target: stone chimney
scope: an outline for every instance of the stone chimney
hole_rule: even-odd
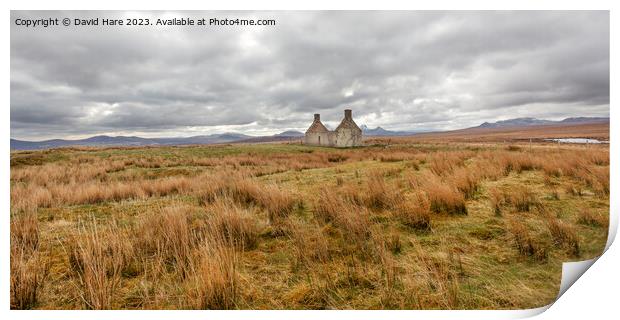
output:
[[[345,109],[344,112],[345,115],[345,119],[350,120],[352,120],[352,110],[348,109]]]
[[[320,121],[320,114],[314,114],[314,121]]]

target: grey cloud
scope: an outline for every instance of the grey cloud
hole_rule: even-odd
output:
[[[278,25],[269,27],[148,27],[141,28],[61,27],[29,29],[11,25],[11,137],[38,139],[106,133],[113,134],[186,135],[232,130],[248,133],[271,133],[291,129],[304,130],[314,112],[320,112],[328,124],[338,121],[344,108],[351,106],[358,123],[397,129],[455,129],[516,116],[551,118],[609,115],[609,15],[607,11],[536,12],[272,12],[45,12],[11,11],[11,18],[72,17],[168,17],[173,15],[199,17],[250,17],[276,19]]]

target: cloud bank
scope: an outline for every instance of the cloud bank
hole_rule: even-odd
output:
[[[537,12],[96,12],[49,12],[11,11],[11,19],[125,17],[149,18],[200,17],[276,19],[276,26],[226,26],[70,27],[28,28],[11,25],[11,137],[26,139],[73,138],[98,134],[156,136],[184,136],[231,131],[257,135],[271,134],[290,129],[305,130],[315,113],[321,113],[325,123],[333,128],[341,118],[344,107],[353,108],[356,123],[398,130],[458,129],[492,121],[525,116],[552,119],[574,116],[608,116],[610,88],[609,13],[605,11]]]

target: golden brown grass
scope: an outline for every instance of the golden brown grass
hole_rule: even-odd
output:
[[[204,309],[280,309],[341,308],[345,309],[512,308],[536,307],[555,298],[558,284],[544,279],[557,279],[559,270],[553,266],[576,256],[576,244],[580,259],[599,255],[605,243],[609,197],[609,152],[607,146],[528,145],[515,140],[505,144],[412,143],[407,139],[385,139],[370,147],[346,149],[315,148],[293,144],[272,144],[145,148],[85,148],[11,153],[11,308]],[[92,215],[93,223],[81,222]]]
[[[38,185],[17,185],[12,188],[12,196],[16,209],[24,209],[42,207],[49,207],[61,205],[95,204],[110,201],[119,201],[129,199],[138,199],[146,197],[158,197],[182,192],[189,189],[189,179],[181,177],[173,177],[154,181],[118,182],[92,182],[61,184],[55,183],[51,183],[40,186]]]
[[[208,221],[209,231],[210,234],[217,234],[221,237],[230,241],[236,246],[242,249],[254,249],[258,243],[259,227],[257,222],[249,211],[238,207],[228,199],[223,199],[215,202],[214,204],[207,208],[207,212],[211,214]]]
[[[455,152],[440,152],[434,155],[429,159],[428,159],[430,170],[437,175],[449,175],[457,168],[464,165],[465,160],[473,156],[473,152],[463,151],[459,151]]]
[[[592,210],[588,208],[585,208],[579,211],[578,219],[578,223],[591,226],[600,227],[608,227],[609,222],[609,218],[601,214],[597,213]]]
[[[459,191],[457,187],[450,183],[442,182],[440,178],[432,174],[427,174],[421,178],[422,180],[420,186],[427,195],[430,202],[430,208],[432,212],[454,215],[467,214],[467,209],[465,201],[465,196]]]
[[[568,250],[570,254],[576,257],[580,256],[580,242],[577,234],[573,226],[566,223],[558,219],[550,216],[547,220],[547,226],[553,238],[556,245],[564,247]]]
[[[291,214],[300,203],[291,193],[285,191],[276,185],[261,185],[250,179],[239,175],[231,177],[227,177],[223,175],[219,175],[210,179],[205,184],[198,187],[198,196],[201,203],[211,203],[218,197],[231,199],[236,202],[242,205],[256,204],[266,209],[269,214],[270,221],[276,223]]]
[[[266,209],[269,215],[269,220],[273,223],[277,223],[281,220],[289,216],[300,204],[299,200],[295,196],[275,185],[269,185],[263,187],[262,191],[257,198],[259,204]]]
[[[362,191],[359,185],[349,183],[344,185],[337,189],[337,193],[346,201],[354,204],[359,206],[363,206],[369,203],[366,193]]]
[[[10,303],[11,309],[30,309],[36,305],[38,297],[38,292],[44,281],[47,275],[48,269],[47,261],[44,261],[39,252],[39,226],[36,213],[31,211],[26,213],[12,216],[10,227],[11,232],[10,243],[10,272],[11,276],[10,287]]]
[[[382,289],[381,296],[381,301],[382,305],[387,306],[391,305],[397,288],[401,282],[399,266],[397,261],[392,254],[395,251],[399,252],[400,249],[396,250],[394,248],[398,248],[400,245],[400,239],[395,240],[392,236],[389,240],[377,241],[376,248],[378,258],[381,269],[381,285]]]
[[[446,183],[454,186],[463,194],[466,199],[471,199],[479,189],[481,178],[479,172],[472,170],[468,168],[459,168],[452,173],[449,179]]]
[[[589,176],[583,178],[587,183],[594,191],[596,193],[600,195],[605,196],[609,195],[610,191],[610,174],[609,167],[594,167],[589,169]]]
[[[340,196],[326,190],[323,190],[319,195],[318,201],[314,204],[314,216],[320,221],[324,223],[331,223],[340,228],[345,233],[347,241],[360,244],[370,237],[371,232],[370,227],[369,214],[366,208],[349,203]]]
[[[36,211],[28,211],[20,214],[16,213],[12,215],[10,227],[11,237],[11,247],[26,253],[31,253],[37,250],[39,246],[39,224]]]
[[[511,189],[507,197],[507,202],[513,205],[517,211],[524,212],[529,212],[535,205],[539,203],[535,193],[531,191],[528,187],[522,186],[517,186]]]
[[[28,309],[32,308],[36,305],[39,294],[38,292],[44,281],[47,275],[47,268],[41,265],[42,261],[38,251],[26,256],[22,251],[13,251],[12,249],[10,258],[11,284],[10,282],[11,297],[10,299],[11,309]]]
[[[415,247],[414,261],[418,269],[417,276],[423,281],[417,282],[403,279],[406,292],[414,298],[413,304],[430,306],[441,309],[457,309],[460,304],[459,290],[460,286],[459,274],[461,269],[457,255],[452,254],[449,249],[443,245],[438,251],[433,253],[424,250],[418,246]]]
[[[183,206],[169,206],[171,207],[159,208],[158,210],[140,218],[139,222],[134,234],[137,248],[146,253],[154,255],[157,259],[170,268],[172,268],[181,275],[186,276],[188,272],[189,264],[191,260],[191,249],[196,240],[197,236],[190,228],[190,219],[191,207]]]
[[[324,263],[330,259],[329,244],[327,239],[324,235],[321,227],[313,224],[307,226],[296,220],[289,221],[288,229],[290,229],[289,236],[293,243],[295,255],[295,267],[304,266],[308,268],[312,267],[313,263],[317,262]]]
[[[372,171],[368,178],[365,203],[369,208],[380,209],[387,209],[394,206],[396,202],[400,202],[397,198],[398,195],[386,184],[384,176],[385,176],[385,172],[381,171]]]
[[[500,216],[501,216],[502,212],[502,208],[507,202],[507,198],[504,192],[501,190],[497,188],[490,188],[488,191],[489,198],[491,206],[495,215]]]
[[[420,192],[414,195],[412,199],[401,203],[396,207],[394,211],[396,215],[402,222],[406,226],[419,230],[431,231],[431,204],[426,194]]]
[[[82,300],[87,308],[99,310],[112,309],[114,305],[115,296],[121,280],[121,272],[128,264],[133,254],[133,248],[127,234],[121,230],[114,224],[107,226],[100,226],[95,221],[81,227],[79,232],[69,245],[69,258],[70,268],[75,275],[76,287]]]
[[[220,236],[211,236],[206,238],[204,242],[199,249],[193,268],[193,273],[187,284],[189,293],[188,296],[188,306],[194,309],[231,309],[235,307],[238,299],[239,285],[239,276],[238,272],[239,264],[239,257],[234,247],[226,244],[231,240]]]
[[[516,219],[511,219],[509,222],[509,229],[513,236],[515,246],[520,255],[531,257],[533,257],[538,260],[543,261],[547,259],[549,249],[546,243],[536,239],[531,233],[526,225]]]

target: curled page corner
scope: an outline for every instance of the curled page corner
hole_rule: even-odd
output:
[[[611,209],[615,207],[616,206],[610,206],[609,219],[609,223],[608,236],[605,248],[602,254],[601,255],[605,253],[609,248],[615,239],[617,231],[618,223],[618,214],[613,214]]]
[[[562,274],[559,292],[555,300],[547,305],[537,308],[523,310],[517,316],[521,318],[529,318],[541,314],[547,310],[556,302],[557,302],[564,293],[597,261],[600,256],[595,258],[587,260],[574,262],[564,262],[562,266]]]
[[[525,310],[524,317],[531,317],[542,313],[552,306],[597,260],[607,251],[614,241],[617,233],[618,220],[618,216],[614,214],[613,215],[610,209],[610,217],[607,242],[602,254],[594,258],[582,261],[568,262],[564,262],[562,265],[562,276],[558,295],[554,301],[548,305],[538,308]]]
[[[540,309],[545,308],[539,313],[542,313],[552,305],[598,260],[609,248],[615,239],[617,231],[618,221],[618,216],[611,213],[610,210],[610,218],[607,242],[602,254],[597,257],[587,260],[572,262],[564,262],[562,266],[562,276],[558,296],[554,302],[545,307],[539,308]]]
[[[574,262],[567,262],[563,263],[562,268],[562,276],[560,285],[560,289],[556,301],[560,298],[570,287],[598,260],[600,256],[595,258],[587,260]]]
[[[549,304],[541,307],[529,309],[519,310],[519,313],[515,314],[515,319],[521,319],[530,318],[541,314],[551,307],[554,304],[552,303]]]

